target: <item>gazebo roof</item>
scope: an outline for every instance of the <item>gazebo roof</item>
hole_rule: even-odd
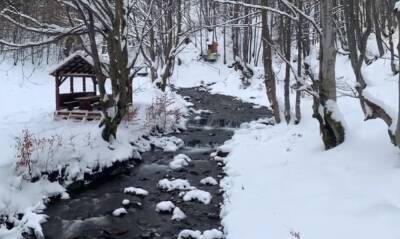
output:
[[[65,59],[59,64],[53,68],[50,72],[50,75],[55,76],[95,76],[95,72],[92,58],[82,51],[77,51]]]

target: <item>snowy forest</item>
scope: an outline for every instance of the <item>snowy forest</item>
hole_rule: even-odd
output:
[[[392,0],[1,0],[0,5],[0,159],[0,239],[114,239],[149,238],[172,239],[355,239],[399,239],[400,232],[400,116],[400,1]]]

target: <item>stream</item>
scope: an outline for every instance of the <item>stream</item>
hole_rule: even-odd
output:
[[[193,112],[188,121],[187,130],[182,133],[174,135],[185,141],[185,147],[173,153],[167,153],[158,148],[142,154],[142,163],[133,167],[133,162],[121,173],[109,179],[93,184],[78,192],[71,193],[71,198],[67,200],[57,200],[49,205],[45,212],[49,217],[47,222],[43,224],[44,233],[47,239],[69,239],[100,238],[104,239],[135,238],[156,238],[167,239],[176,238],[180,231],[184,229],[200,230],[221,229],[220,214],[220,208],[223,201],[223,196],[219,186],[206,186],[199,183],[201,179],[211,176],[219,181],[224,175],[222,164],[210,159],[210,153],[215,152],[217,147],[221,145],[233,136],[235,128],[239,127],[241,123],[268,117],[272,114],[264,107],[256,107],[252,104],[242,102],[232,97],[208,93],[205,88],[186,88],[177,91],[193,104]],[[164,192],[157,188],[158,181],[164,178],[176,178],[187,179],[193,187],[212,193],[212,202],[207,205],[197,202],[184,202],[179,195],[179,191]],[[165,200],[171,201],[186,214],[187,218],[181,221],[172,221],[170,214],[158,214],[155,209],[157,203]],[[189,166],[177,171],[173,171],[167,166],[174,156],[181,153],[189,156],[192,160]],[[140,197],[123,193],[123,189],[131,186],[145,189],[150,193],[144,197]],[[128,213],[122,217],[116,217],[111,214],[116,209],[122,207],[121,202],[125,199],[129,199],[131,203],[126,209]]]

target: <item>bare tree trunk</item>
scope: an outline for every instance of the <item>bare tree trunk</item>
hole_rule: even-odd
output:
[[[400,73],[399,75],[398,90],[399,96],[398,103],[399,101],[398,110],[397,122],[396,129],[394,135],[394,137],[395,145],[399,146],[400,144]],[[400,42],[399,41],[397,48],[400,55]],[[397,17],[399,23],[400,21],[400,13],[397,13]],[[400,30],[398,34],[399,38],[400,36]],[[399,62],[399,70],[400,68],[400,60]]]
[[[113,94],[113,100],[114,104],[112,113],[107,114],[106,118],[104,121],[104,126],[102,136],[106,141],[111,141],[116,138],[117,131],[118,127],[126,113],[129,103],[132,103],[132,88],[129,75],[128,62],[127,42],[126,35],[124,35],[124,30],[126,29],[125,10],[122,1],[116,1],[115,9],[115,18],[113,24],[113,32],[107,36],[108,48],[108,52],[110,59],[110,66],[110,76],[112,84]]]
[[[393,74],[397,74],[398,72],[397,66],[395,62],[395,56],[393,38],[394,31],[393,29],[394,27],[393,20],[389,15],[388,20],[388,28],[389,44],[389,48],[391,56],[391,69],[393,73]],[[388,7],[387,5],[388,8],[391,6],[387,3]]]
[[[242,54],[243,60],[245,64],[249,63],[249,53],[248,55],[249,49],[249,40],[250,24],[250,19],[249,17],[245,17],[244,22],[245,25],[243,34],[242,49]],[[244,14],[247,15],[249,14],[249,8],[245,8],[244,10]],[[247,2],[247,1],[248,0],[244,1]]]
[[[285,72],[284,87],[284,102],[285,108],[284,112],[286,123],[289,123],[291,118],[290,105],[290,77],[291,67],[290,63],[291,59],[291,35],[290,24],[291,24],[289,19],[287,19],[283,22],[285,22],[285,27],[283,28],[284,36],[284,41],[285,57],[287,61],[286,66]]]
[[[236,57],[239,57],[239,28],[237,27],[232,27],[232,33],[233,51],[233,55],[234,61],[236,61]],[[233,18],[236,19],[238,18],[239,14],[239,5],[235,5],[233,9],[234,13],[233,14]],[[238,22],[238,20],[233,21],[237,24]]]
[[[317,119],[320,125],[320,129],[323,141],[327,150],[333,148],[344,142],[345,138],[345,130],[339,117],[340,113],[336,103],[336,85],[335,70],[336,60],[335,37],[335,29],[331,11],[333,8],[333,0],[320,1],[321,13],[321,23],[323,32],[320,43],[320,72],[319,81],[313,83],[318,85],[319,94],[318,98],[314,97],[313,111],[314,111],[313,117]]]
[[[384,49],[382,39],[381,30],[379,22],[379,9],[377,9],[377,4],[374,0],[372,3],[373,5],[372,9],[373,11],[373,15],[375,32],[377,44],[379,52],[379,57],[382,57],[384,54]]]
[[[348,0],[345,8],[346,12],[346,23],[348,31],[347,32],[351,63],[358,83],[356,88],[362,109],[365,116],[365,120],[380,118],[386,123],[389,128],[388,132],[390,140],[393,144],[397,145],[394,134],[390,129],[394,121],[385,109],[364,95],[364,90],[367,86],[362,74],[361,69],[365,58],[368,38],[372,31],[372,21],[371,17],[372,13],[372,0],[365,0],[365,30],[359,38],[355,37],[354,32],[362,32],[360,30],[363,26],[361,20],[353,13],[358,13],[354,8],[358,8],[359,2],[358,0]],[[354,31],[351,29],[357,29]]]
[[[298,49],[297,55],[298,53],[297,60],[297,76],[299,80],[302,76],[302,46],[302,25],[303,23],[302,18],[300,18],[297,27],[297,51]],[[296,92],[295,113],[295,124],[296,124],[300,123],[301,119],[301,96],[302,92],[298,90]],[[299,9],[302,10],[302,1],[298,0],[297,3]],[[299,82],[296,83],[299,84]]]
[[[277,99],[276,92],[276,82],[275,77],[272,66],[272,48],[269,42],[272,42],[270,37],[268,19],[267,12],[263,10],[262,15],[262,31],[263,53],[263,57],[265,81],[266,91],[274,116],[275,122],[279,124],[281,122],[279,106]],[[268,1],[266,1],[264,6],[268,6]]]
[[[227,29],[226,25],[224,25],[223,32],[223,42],[224,40],[223,45],[223,63],[226,64],[227,64],[226,46],[226,33]],[[224,6],[224,10],[225,12],[229,11],[227,10],[227,6],[225,3]],[[225,18],[224,16],[225,22],[227,19],[225,14]]]

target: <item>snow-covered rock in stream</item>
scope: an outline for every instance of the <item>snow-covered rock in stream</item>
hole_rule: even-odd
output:
[[[174,211],[173,209],[173,214],[171,219],[175,221],[180,221],[186,218],[187,217],[185,213],[178,207],[175,207]]]
[[[184,229],[186,230],[182,230],[178,235],[178,239],[223,239],[224,237],[224,236],[222,232],[216,229],[207,230],[202,233],[198,230],[194,230]]]
[[[163,179],[159,181],[157,186],[161,189],[166,191],[183,190],[188,190],[195,189],[195,188],[191,186],[188,180],[182,179],[169,180],[167,179]]]
[[[112,215],[116,217],[120,217],[126,215],[128,213],[126,209],[124,208],[117,208],[119,209],[115,209],[112,213]]]
[[[196,230],[197,231],[192,230],[184,229],[186,230],[182,230],[178,235],[178,239],[201,239],[201,237],[202,235],[200,231]]]
[[[125,199],[122,201],[122,205],[127,206],[130,204],[130,200],[126,199]]]
[[[191,161],[191,158],[184,154],[177,154],[169,164],[169,167],[174,170],[180,169],[184,167],[188,166]]]
[[[148,191],[145,190],[141,188],[132,187],[128,187],[124,189],[124,193],[129,194],[135,195],[138,196],[147,196],[149,194]]]
[[[175,206],[173,202],[169,201],[161,201],[163,202],[159,202],[156,206],[156,212],[161,213],[169,213],[173,212],[173,211],[175,208]]]
[[[174,152],[183,147],[184,145],[184,144],[183,140],[174,136],[170,136],[172,137],[150,137],[150,142],[155,146],[162,149],[166,152]]]
[[[207,205],[208,204],[211,202],[212,198],[211,194],[208,192],[202,190],[196,189],[184,193],[184,194],[182,193],[184,202],[185,201],[197,201]]]
[[[203,232],[201,239],[223,239],[224,237],[223,233],[220,231],[216,229],[210,229],[212,230],[207,230]]]
[[[212,177],[207,177],[203,179],[199,182],[204,185],[209,185],[213,186],[218,185],[218,181]]]

